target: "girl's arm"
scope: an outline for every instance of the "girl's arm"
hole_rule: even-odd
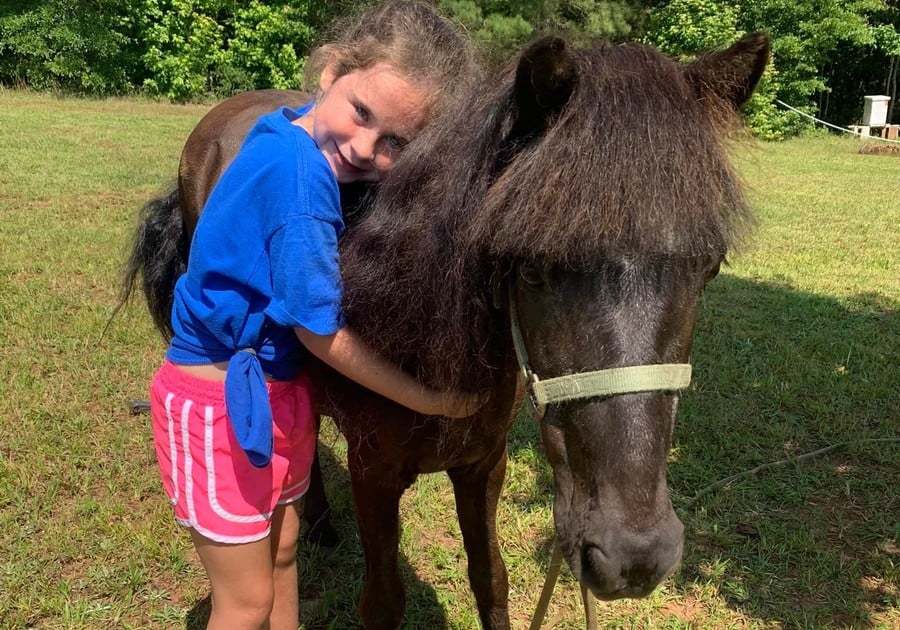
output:
[[[295,331],[302,344],[315,356],[340,373],[373,391],[417,412],[428,415],[439,415],[457,418],[469,417],[475,413],[482,402],[477,396],[459,393],[443,393],[424,386],[406,373],[374,352],[357,334],[347,327],[342,328],[332,335],[318,335],[301,327],[295,327]]]

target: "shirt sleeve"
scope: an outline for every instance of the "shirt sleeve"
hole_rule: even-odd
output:
[[[308,215],[296,215],[274,234],[270,243],[273,295],[265,314],[280,326],[299,326],[319,335],[333,334],[343,326],[340,307],[342,294],[339,266],[338,241],[340,226],[321,218]]]

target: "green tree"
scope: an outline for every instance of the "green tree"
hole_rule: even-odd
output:
[[[137,34],[126,3],[109,0],[47,0],[10,3],[0,9],[0,83],[12,85],[27,85],[37,89],[59,89],[98,94],[129,92],[132,88],[132,79],[140,71],[140,56],[136,40]]]
[[[726,3],[715,0],[672,0],[651,12],[645,40],[666,53],[685,62],[691,61],[701,53],[711,50],[726,47],[741,37],[745,32],[740,26],[740,9],[733,3]],[[774,65],[770,63],[756,91],[744,108],[745,115],[750,128],[759,137],[766,139],[779,139],[799,124],[799,117],[779,110],[773,101],[780,85],[778,73]]]
[[[866,78],[874,68],[885,67],[896,36],[898,21],[897,3],[893,2],[893,8],[884,0],[745,0],[741,5],[740,26],[746,30],[765,29],[773,36],[773,53],[780,76],[778,97],[789,104],[843,125],[851,123],[861,110],[862,99],[859,90],[867,83],[872,84]]]
[[[448,15],[458,20],[490,59],[497,61],[507,60],[519,48],[538,35],[544,33],[566,34],[573,41],[583,44],[600,39],[620,42],[633,34],[646,17],[646,11],[638,2],[597,0],[441,0],[437,4]]]
[[[713,0],[673,0],[651,13],[646,40],[669,54],[685,57],[690,57],[701,52],[726,46],[734,41],[742,34],[738,26],[738,8],[731,3],[724,3]]]
[[[223,8],[218,0],[143,0],[140,4],[139,24],[146,49],[143,59],[149,75],[142,85],[152,94],[160,94],[178,102],[210,93],[213,89],[212,70],[219,64],[225,40],[224,28],[217,21],[217,12]]]
[[[257,88],[297,89],[301,84],[306,54],[312,45],[315,31],[309,24],[309,16],[304,5],[296,6],[289,3],[267,4],[254,0],[248,6],[236,9],[225,49],[221,56],[217,80],[219,91],[231,91],[249,86]],[[230,86],[228,79],[231,75],[244,78]]]
[[[724,2],[720,0],[671,0],[657,4],[650,12],[647,40],[658,45],[666,52],[687,59],[706,49],[724,45],[744,33],[759,30],[767,31],[772,39],[772,62],[758,90],[745,109],[752,129],[762,137],[774,139],[797,132],[806,125],[804,119],[775,105],[779,99],[810,114],[823,113],[830,102],[840,103],[840,123],[847,124],[850,84],[860,79],[858,63],[869,67],[880,54],[886,61],[895,47],[897,2],[892,2],[893,8],[884,0],[744,0],[740,2]],[[840,92],[831,98],[835,86],[841,86]],[[896,90],[896,70],[891,76]],[[893,25],[884,23],[891,17],[895,20]]]
[[[311,3],[286,0],[252,0],[247,3],[237,3],[226,0],[141,0],[140,21],[145,47],[143,58],[148,75],[143,84],[150,93],[162,95],[178,102],[210,95],[225,96],[238,91],[263,88],[298,88],[300,84],[305,59],[315,35],[315,30],[310,24]],[[329,13],[319,9],[318,16],[323,17]]]

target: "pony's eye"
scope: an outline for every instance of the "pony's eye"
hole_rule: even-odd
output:
[[[545,275],[540,267],[533,262],[523,261],[518,268],[519,277],[529,286],[533,288],[536,288],[544,285],[546,281]]]

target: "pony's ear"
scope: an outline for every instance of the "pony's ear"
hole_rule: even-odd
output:
[[[542,131],[547,127],[551,119],[561,111],[571,96],[578,82],[577,68],[564,40],[558,37],[544,37],[531,45],[520,55],[516,75],[514,92],[517,109],[515,127],[521,135],[527,135]]]
[[[686,66],[684,75],[700,96],[713,94],[731,103],[735,108],[739,108],[750,98],[760,79],[768,62],[770,50],[769,38],[765,33],[757,32],[747,35],[725,50],[707,54]]]

